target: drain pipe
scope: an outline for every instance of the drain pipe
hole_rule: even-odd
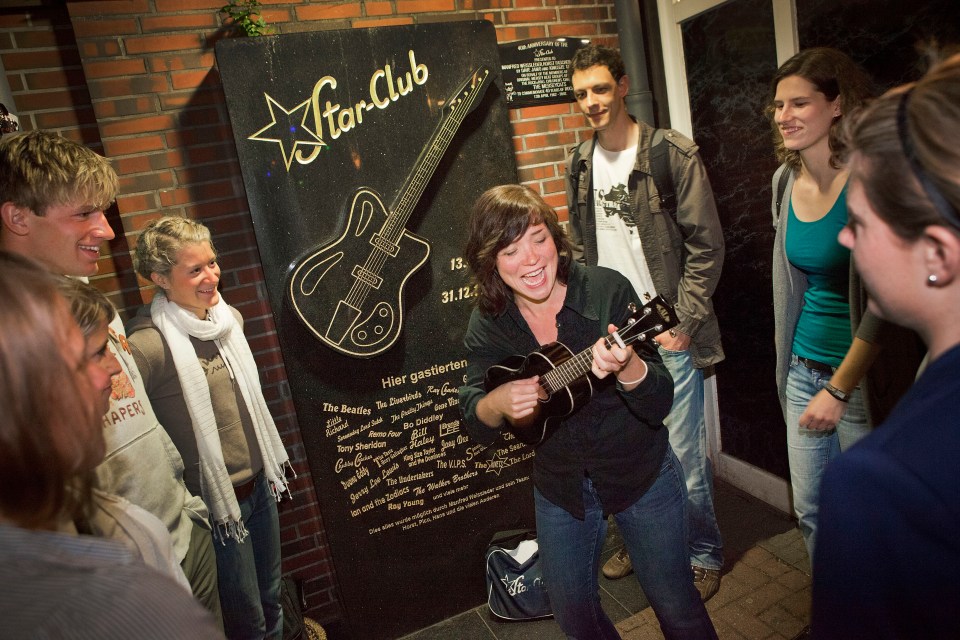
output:
[[[626,97],[627,111],[642,122],[655,126],[655,119],[652,94],[648,74],[642,26],[639,9],[639,0],[615,0],[615,10],[617,18],[617,27],[621,54],[630,83],[629,92]]]

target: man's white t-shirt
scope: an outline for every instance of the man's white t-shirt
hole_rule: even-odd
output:
[[[598,257],[598,265],[621,272],[630,281],[639,297],[645,303],[657,295],[645,257],[631,207],[628,180],[634,166],[637,154],[637,145],[617,152],[606,151],[599,144],[595,144],[593,155],[593,191]]]

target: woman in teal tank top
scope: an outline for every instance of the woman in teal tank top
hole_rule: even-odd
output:
[[[877,354],[875,321],[852,327],[851,306],[852,288],[860,288],[851,268],[849,251],[838,243],[837,235],[847,222],[846,197],[847,170],[839,163],[840,144],[837,135],[843,114],[861,105],[871,94],[871,83],[864,72],[844,54],[828,47],[803,50],[781,66],[771,83],[771,99],[767,110],[775,133],[777,157],[784,163],[774,177],[774,194],[785,171],[786,188],[779,209],[774,205],[775,238],[773,273],[778,390],[787,428],[788,452],[794,507],[811,559],[816,538],[820,479],[828,461],[868,433],[870,427],[859,382]]]

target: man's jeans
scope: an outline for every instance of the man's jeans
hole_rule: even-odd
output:
[[[811,560],[813,556],[816,534],[820,483],[828,462],[870,432],[860,388],[854,391],[843,416],[835,430],[827,431],[808,430],[799,426],[800,417],[811,400],[831,378],[830,374],[810,369],[798,361],[797,355],[792,355],[785,388],[788,456],[795,513]]]
[[[693,583],[688,554],[684,544],[686,529],[684,514],[685,489],[679,464],[672,452],[668,451],[656,481],[637,502],[614,516],[632,560],[637,578],[659,621],[665,638],[703,640],[717,637],[703,604]],[[583,477],[584,520],[579,520],[535,491],[536,522],[545,581],[556,621],[568,637],[577,639],[618,640],[620,636],[601,606],[598,580],[599,562],[608,524],[590,478]]]
[[[719,570],[723,568],[722,540],[716,518],[713,499],[713,476],[711,462],[707,455],[706,430],[704,411],[704,378],[702,370],[695,368],[690,353],[686,351],[670,351],[660,347],[659,352],[665,365],[674,379],[674,405],[664,422],[668,430],[670,444],[682,467],[688,495],[687,508],[689,563],[708,569]]]
[[[249,534],[242,544],[231,538],[222,542],[214,537],[214,547],[217,559],[220,598],[227,638],[231,640],[264,639],[281,640],[283,628],[280,598],[281,564],[279,523],[277,502],[271,491],[265,475],[261,471],[252,494],[239,502],[243,522]]]

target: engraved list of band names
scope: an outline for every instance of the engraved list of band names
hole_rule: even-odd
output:
[[[335,443],[336,457],[333,470],[348,500],[351,518],[362,517],[371,535],[397,527],[407,530],[496,499],[502,490],[529,480],[528,476],[517,477],[507,470],[534,455],[533,451],[505,433],[497,451],[480,456],[485,447],[471,442],[462,428],[457,395],[467,360],[455,360],[404,374],[385,377],[379,381],[385,394],[368,405],[323,403],[325,437]]]

